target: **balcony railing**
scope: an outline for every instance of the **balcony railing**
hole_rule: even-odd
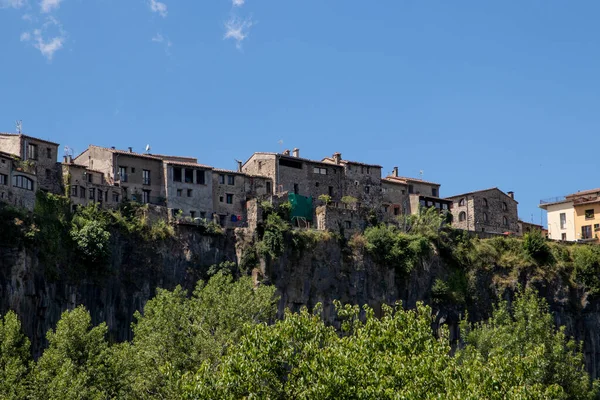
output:
[[[143,178],[143,185],[151,185],[151,179],[149,178]]]
[[[540,200],[540,204],[545,204],[561,202],[566,201],[566,197],[564,196],[559,196],[557,197],[556,197]]]

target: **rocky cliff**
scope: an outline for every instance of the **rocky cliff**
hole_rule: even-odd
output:
[[[518,285],[534,285],[548,301],[558,324],[566,326],[567,333],[582,341],[588,369],[593,377],[597,377],[600,365],[600,301],[586,297],[585,293],[567,283],[568,277],[555,274],[540,276],[538,271],[522,268],[516,276],[511,270],[497,267],[471,272],[465,288],[466,297],[443,293],[435,286],[437,281],[451,281],[457,271],[444,257],[435,252],[407,274],[374,262],[360,246],[351,247],[331,237],[299,250],[289,245],[281,256],[258,261],[253,272],[258,280],[276,285],[280,296],[279,313],[288,308],[295,310],[302,306],[312,307],[318,302],[323,303],[325,318],[335,324],[333,300],[337,299],[345,303],[368,304],[378,311],[381,304],[402,301],[406,307],[412,307],[421,300],[431,304],[436,312],[435,325],[448,324],[454,340],[459,338],[458,324],[467,309],[471,321],[489,317],[494,302],[500,299],[510,299]],[[134,311],[143,309],[144,304],[153,296],[157,287],[171,289],[179,285],[191,290],[198,279],[205,278],[209,267],[227,260],[237,262],[250,242],[241,231],[218,235],[201,234],[196,228],[181,226],[176,231],[175,237],[160,241],[141,242],[119,233],[111,237],[111,254],[107,269],[101,273],[86,272],[81,274],[48,268],[49,255],[42,255],[37,249],[25,246],[0,247],[0,314],[12,309],[17,312],[32,343],[34,355],[39,355],[45,344],[45,332],[54,327],[62,311],[83,304],[90,310],[94,323],[107,322],[112,341],[130,340]]]

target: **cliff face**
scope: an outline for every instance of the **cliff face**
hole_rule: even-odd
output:
[[[453,272],[441,256],[435,254],[424,261],[408,275],[375,263],[360,249],[352,250],[334,240],[326,240],[302,251],[289,250],[276,260],[262,260],[255,271],[258,278],[277,287],[280,296],[279,313],[288,308],[295,310],[321,302],[325,318],[335,324],[333,300],[338,299],[343,303],[368,304],[378,312],[382,303],[392,304],[401,300],[406,307],[413,307],[419,300],[432,305],[436,314],[434,325],[448,324],[453,340],[459,337],[458,325],[466,307],[472,320],[480,320],[489,316],[494,302],[500,298],[510,300],[518,284],[535,286],[548,301],[559,325],[565,325],[568,334],[582,341],[588,370],[596,378],[600,370],[600,301],[586,298],[584,292],[573,289],[559,276],[540,277],[525,268],[517,277],[509,279],[508,272],[500,268],[476,272],[469,278],[468,299],[461,301],[436,297],[431,293],[436,279],[448,280]],[[112,235],[110,267],[106,273],[74,276],[50,270],[35,249],[0,248],[0,315],[11,309],[20,315],[26,334],[31,338],[34,355],[39,355],[45,345],[45,332],[54,327],[64,310],[83,304],[90,310],[94,324],[106,321],[112,341],[130,340],[134,311],[143,309],[144,304],[153,296],[157,287],[173,289],[177,284],[192,290],[197,280],[205,277],[209,266],[225,261],[237,261],[244,245],[243,235],[205,236],[191,228],[179,227],[175,238],[155,243],[139,243],[121,235]]]

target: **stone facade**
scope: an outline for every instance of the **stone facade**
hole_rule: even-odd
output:
[[[38,187],[37,177],[35,168],[23,168],[19,159],[14,155],[2,152],[0,152],[0,201],[18,207],[26,208],[30,211],[34,210],[35,202],[35,192]]]
[[[57,161],[58,155],[58,144],[48,141],[21,134],[12,134],[2,133],[0,136],[0,151],[19,157],[23,162],[32,163],[35,167],[35,174],[37,177],[37,189],[59,194],[63,193],[62,184],[62,169]]]
[[[357,209],[349,209],[331,205],[327,206],[320,206],[316,208],[316,226],[318,230],[325,230],[335,232],[342,232],[346,237],[350,237],[355,233],[364,231],[367,225],[366,218],[364,214],[365,208]]]
[[[505,193],[497,188],[492,188],[484,190],[471,192],[449,197],[447,199],[453,202],[452,208],[453,224],[455,228],[471,231],[479,231],[495,233],[502,233],[506,232],[519,233],[518,216],[518,203],[514,200],[514,196],[512,192]]]
[[[74,164],[70,157],[66,157],[62,165],[63,175],[65,182],[65,195],[69,197],[73,206],[85,206],[92,203],[96,203],[103,207],[114,207],[122,200],[122,192],[120,187],[108,184],[104,173],[100,171],[90,169],[82,165]]]
[[[541,225],[530,223],[520,220],[518,222],[519,229],[517,233],[518,236],[522,236],[528,233],[537,231],[537,232],[541,233],[546,238],[548,234],[548,230],[546,229]]]
[[[210,219],[213,211],[213,199],[212,195],[213,189],[212,168],[195,162],[172,161],[164,161],[164,175],[166,178],[166,205],[174,215],[178,215],[180,210],[183,217]]]
[[[410,214],[411,212],[411,205],[408,190],[407,182],[393,179],[385,178],[381,180],[382,184],[382,210],[385,220],[393,220],[403,215]]]
[[[356,198],[359,206],[378,209],[382,203],[382,190],[381,173],[382,167],[379,165],[369,164],[345,160],[342,159],[341,153],[334,153],[332,157],[325,158],[321,161],[335,165],[341,165],[344,169],[343,192],[345,196],[350,196]]]

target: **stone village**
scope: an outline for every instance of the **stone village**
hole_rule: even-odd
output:
[[[518,220],[518,204],[512,191],[505,192],[495,187],[442,198],[441,184],[399,175],[397,166],[389,176],[382,176],[382,166],[343,159],[339,152],[319,160],[301,158],[299,149],[286,150],[281,153],[255,152],[244,162],[239,161],[236,170],[223,170],[199,163],[197,158],[134,152],[131,147],[126,150],[91,145],[78,156],[65,155],[62,162],[56,162],[60,144],[22,134],[0,133],[0,201],[33,210],[36,190],[69,196],[73,208],[95,203],[102,207],[114,207],[122,202],[131,201],[154,205],[175,221],[193,223],[203,220],[213,221],[225,228],[256,226],[259,217],[258,204],[262,201],[280,202],[290,200],[296,211],[292,212],[295,226],[337,231],[342,229],[348,234],[365,229],[367,214],[383,222],[392,222],[405,215],[418,213],[421,207],[434,207],[442,212],[451,213],[453,227],[486,235],[521,235],[533,229],[542,231],[551,239],[567,241],[597,241],[600,230],[600,189],[577,193],[557,199],[540,202],[540,207],[548,211],[548,232],[541,226]]]

